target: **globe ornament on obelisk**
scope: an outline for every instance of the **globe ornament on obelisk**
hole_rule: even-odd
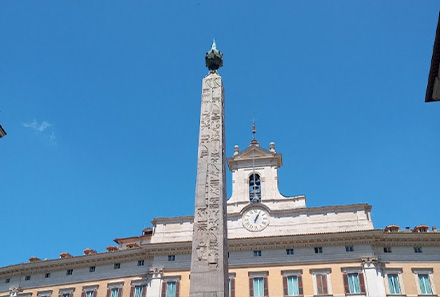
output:
[[[224,105],[224,92],[222,79],[217,70],[223,66],[223,55],[217,48],[214,40],[211,50],[206,53],[205,60],[209,72],[203,80],[202,85],[201,110],[199,140],[194,222],[192,249],[190,284],[190,297],[228,297],[228,290],[227,226],[226,203],[226,169],[225,146]]]

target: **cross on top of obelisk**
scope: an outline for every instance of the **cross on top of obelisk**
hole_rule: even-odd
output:
[[[215,39],[214,38],[212,45],[211,50],[208,51],[205,56],[205,60],[206,66],[210,71],[211,72],[217,72],[218,69],[223,66],[223,55],[216,47]]]

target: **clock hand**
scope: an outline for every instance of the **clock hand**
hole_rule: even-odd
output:
[[[260,212],[258,212],[258,213],[254,220],[254,222],[255,224],[260,214]]]

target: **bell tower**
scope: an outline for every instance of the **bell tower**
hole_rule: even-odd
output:
[[[282,160],[282,154],[275,151],[275,143],[271,142],[268,150],[261,147],[255,136],[255,123],[253,126],[253,136],[249,146],[244,150],[240,152],[237,144],[234,148],[234,155],[227,159],[229,170],[232,171],[232,194],[227,203],[228,207],[228,213],[240,211],[244,207],[250,204],[254,204],[261,203],[273,209],[300,208],[306,206],[305,201],[305,196],[286,197],[279,192],[278,183],[278,169],[283,165]]]

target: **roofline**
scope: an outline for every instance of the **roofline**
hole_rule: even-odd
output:
[[[289,212],[289,213],[293,212],[295,213],[300,212],[304,212],[326,210],[343,210],[355,208],[362,208],[368,210],[366,211],[371,211],[372,205],[365,203],[360,203],[356,204],[338,205],[328,206],[306,207],[302,208],[298,208],[282,210],[273,210],[270,212],[277,213],[285,213]],[[189,221],[193,222],[195,216],[179,216],[177,217],[160,217],[154,218],[151,222],[155,227],[157,223],[167,222],[166,223],[172,222]],[[229,213],[227,217],[233,217],[238,213]],[[301,198],[306,196],[300,195],[292,197],[294,198]],[[287,196],[286,199],[293,198]]]
[[[231,250],[244,246],[248,246],[250,250],[256,245],[264,249],[276,245],[281,246],[285,244],[289,245],[306,246],[317,244],[321,244],[327,246],[336,244],[343,244],[344,241],[352,241],[375,246],[379,246],[385,243],[391,245],[412,245],[417,242],[423,245],[433,245],[440,246],[440,232],[415,233],[411,232],[395,232],[390,233],[386,232],[382,229],[371,229],[367,230],[334,232],[320,233],[312,233],[289,235],[276,235],[268,236],[236,238],[228,240]],[[171,250],[182,252],[186,252],[191,250],[192,241],[182,241],[180,242],[150,243],[143,245],[139,248],[122,250],[111,252],[105,252],[89,255],[76,256],[72,258],[64,259],[55,259],[11,265],[0,268],[0,275],[15,275],[26,271],[35,272],[47,271],[49,269],[58,269],[61,267],[80,267],[89,265],[90,263],[107,262],[124,259],[136,259],[140,256],[147,257],[159,253],[166,253]]]

